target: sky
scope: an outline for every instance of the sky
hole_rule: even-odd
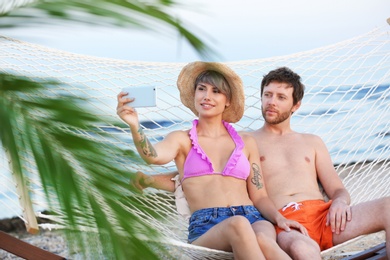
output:
[[[386,21],[390,16],[390,0],[314,0],[275,0],[271,1],[259,0],[183,0],[188,10],[177,9],[173,10],[189,28],[220,53],[220,58],[216,61],[239,61],[286,55],[322,47],[355,37],[379,27],[389,26]],[[135,61],[170,62],[188,62],[202,58],[181,38],[176,34],[165,35],[147,31],[141,31],[130,28],[120,28],[89,27],[84,25],[57,27],[40,25],[35,27],[0,30],[0,34],[21,40],[69,52],[101,57]]]

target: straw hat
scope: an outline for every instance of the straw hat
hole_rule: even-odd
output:
[[[198,117],[198,112],[196,111],[194,102],[195,88],[195,82],[198,76],[203,72],[207,70],[217,71],[222,74],[227,81],[231,89],[231,95],[230,106],[225,108],[222,119],[228,122],[234,123],[240,120],[243,115],[245,98],[242,80],[234,71],[224,64],[215,62],[205,62],[197,61],[188,64],[182,69],[178,77],[177,84],[179,90],[182,103],[187,107]]]

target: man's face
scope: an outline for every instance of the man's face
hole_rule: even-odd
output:
[[[264,87],[263,93],[261,98],[262,104],[262,114],[265,121],[270,124],[278,124],[283,122],[288,119],[291,115],[299,106],[294,106],[292,94],[293,94],[293,89],[290,85],[286,83],[278,82],[275,81]]]

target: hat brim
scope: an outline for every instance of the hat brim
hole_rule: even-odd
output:
[[[178,77],[177,86],[180,92],[180,97],[183,104],[187,107],[198,117],[198,113],[195,108],[194,98],[195,92],[195,82],[198,76],[203,72],[207,70],[217,71],[223,75],[227,81],[231,89],[231,96],[230,105],[224,110],[222,118],[225,121],[232,123],[238,122],[243,117],[245,102],[245,98],[242,80],[234,71],[224,64],[216,62],[207,62],[198,61],[187,64],[182,69]]]

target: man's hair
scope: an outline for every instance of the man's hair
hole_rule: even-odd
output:
[[[210,84],[218,89],[222,93],[226,95],[228,101],[231,101],[231,91],[230,86],[224,76],[220,73],[216,71],[208,70],[205,71],[199,74],[195,82],[195,88],[200,83],[205,83]]]
[[[274,81],[282,83],[286,83],[293,87],[293,103],[294,105],[301,101],[304,95],[305,86],[304,85],[301,81],[301,77],[290,69],[286,67],[281,67],[276,69],[269,72],[268,74],[264,75],[263,79],[261,83],[261,97],[265,86],[267,86],[272,82]]]

